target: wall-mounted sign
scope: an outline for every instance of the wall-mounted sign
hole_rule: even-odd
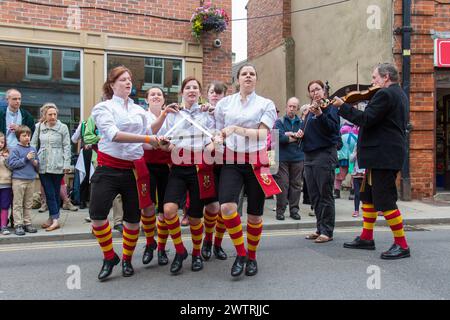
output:
[[[437,67],[449,67],[450,69],[450,39],[435,39],[434,44],[435,44],[434,49],[434,65]]]

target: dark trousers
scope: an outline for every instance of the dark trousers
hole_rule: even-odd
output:
[[[353,178],[353,182],[354,196],[354,203],[355,211],[359,211],[360,205],[360,190],[363,179],[362,177],[360,178]]]
[[[48,209],[49,207],[49,214],[50,218],[54,219],[58,219],[60,215],[60,195],[61,181],[64,175],[62,174],[53,174],[47,173],[45,174],[39,174],[41,184],[42,184],[45,193]]]
[[[315,166],[305,166],[305,174],[308,187],[309,196],[317,219],[317,233],[331,237],[333,236],[333,234],[335,223],[335,204],[333,194],[333,187],[335,174],[334,173],[334,168],[330,168]]]
[[[276,209],[276,213],[283,215],[285,211],[288,203],[289,205],[289,210],[291,215],[295,213],[299,213],[299,204],[301,193],[303,174],[304,164],[302,160],[297,162],[280,162],[278,172],[274,177],[278,185],[280,186],[282,193],[276,196],[277,202]]]
[[[81,203],[85,204],[88,200],[89,202],[90,190],[90,172],[92,153],[92,149],[84,149],[83,152],[83,157],[85,168],[86,175],[84,179],[80,185],[80,203]]]

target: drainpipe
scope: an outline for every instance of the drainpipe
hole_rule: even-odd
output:
[[[402,13],[403,23],[401,31],[402,35],[402,83],[403,89],[408,98],[408,102],[405,110],[407,123],[406,136],[406,158],[401,173],[401,199],[405,201],[411,201],[411,191],[410,168],[410,133],[412,126],[410,123],[410,77],[411,70],[410,66],[411,54],[411,34],[412,30],[411,23],[411,0],[402,0]]]

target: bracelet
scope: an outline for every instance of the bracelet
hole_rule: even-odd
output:
[[[145,143],[150,144],[151,142],[151,137],[148,135],[146,135],[145,138]]]

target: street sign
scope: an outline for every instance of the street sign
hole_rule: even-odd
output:
[[[434,65],[437,67],[449,67],[450,69],[450,39],[435,39],[434,44],[435,44],[434,49]]]

